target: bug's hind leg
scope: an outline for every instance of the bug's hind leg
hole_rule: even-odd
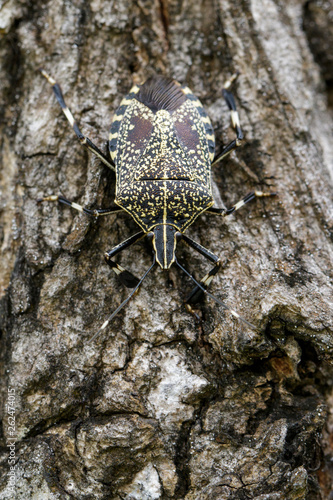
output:
[[[231,86],[233,81],[237,78],[238,74],[234,74],[230,79],[225,82],[223,87],[222,94],[227,104],[230,111],[231,119],[232,126],[236,133],[236,139],[230,142],[222,151],[222,152],[215,157],[212,164],[213,165],[220,161],[242,144],[243,137],[243,133],[240,126],[239,116],[237,110],[235,100],[233,94],[228,90]]]
[[[102,151],[86,136],[82,134],[72,114],[66,104],[59,84],[50,76],[47,73],[44,69],[40,69],[41,74],[43,75],[52,86],[53,90],[58,102],[60,105],[64,114],[69,122],[81,143],[85,147],[92,152],[105,164],[114,171],[115,167],[114,163],[111,158],[106,157]]]
[[[129,288],[133,288],[137,286],[140,280],[130,272],[125,269],[121,266],[112,260],[112,256],[113,257],[120,252],[135,243],[145,235],[144,231],[140,231],[126,240],[121,243],[109,251],[105,253],[105,258],[106,262],[112,269],[117,275],[120,280],[125,286]]]

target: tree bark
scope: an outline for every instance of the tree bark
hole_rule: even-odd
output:
[[[316,26],[328,23],[324,35],[332,37],[331,10],[321,2],[259,0],[147,0],[44,2],[9,0],[0,9],[2,166],[1,175],[1,292],[3,423],[0,498],[86,499],[326,499],[332,489],[332,349],[333,345],[332,256],[332,179],[333,175],[332,118],[325,85],[333,83]],[[115,180],[112,172],[82,147],[62,113],[48,82],[37,71],[41,66],[61,84],[66,101],[82,130],[105,152],[112,115],[131,86],[158,72],[187,84],[202,102],[216,130],[217,150],[234,138],[229,113],[221,94],[224,81],[236,72],[240,73],[233,87],[246,143],[212,171],[216,205],[231,206],[251,190],[278,191],[278,198],[259,199],[224,220],[213,215],[203,215],[186,233],[222,258],[222,268],[209,290],[257,327],[253,330],[206,297],[198,308],[199,321],[185,310],[183,302],[192,285],[177,267],[166,273],[155,267],[136,295],[92,344],[89,340],[128,294],[104,261],[103,253],[139,230],[135,222],[126,213],[93,220],[69,208],[51,202],[38,206],[36,200],[44,195],[61,194],[91,209],[113,205]],[[140,243],[119,255],[118,263],[142,276],[151,263],[151,250]],[[199,279],[211,268],[200,255],[180,244],[177,249],[179,261]],[[17,462],[10,477],[11,449]]]

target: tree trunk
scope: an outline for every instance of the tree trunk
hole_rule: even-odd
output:
[[[332,388],[333,307],[332,294],[332,178],[333,174],[332,119],[324,83],[333,81],[320,37],[333,39],[331,17],[333,9],[324,2],[257,0],[144,0],[45,2],[10,0],[0,9],[1,44],[2,158],[1,183],[1,287],[3,425],[0,498],[131,499],[327,499],[332,488]],[[186,234],[222,258],[222,267],[209,290],[257,328],[253,330],[207,297],[196,309],[200,320],[186,311],[183,300],[194,285],[176,266],[165,272],[156,266],[139,291],[92,343],[88,342],[129,293],[104,261],[104,253],[139,230],[135,222],[126,213],[93,219],[57,203],[35,203],[43,195],[60,194],[88,208],[113,206],[115,181],[113,173],[95,157],[84,150],[61,111],[49,84],[37,70],[42,67],[60,83],[67,103],[83,132],[104,151],[114,110],[131,87],[157,72],[187,84],[202,102],[216,131],[217,151],[234,138],[229,112],[220,92],[226,79],[238,72],[233,88],[246,144],[213,169],[212,177],[217,205],[231,206],[251,190],[278,191],[278,197],[258,199],[226,219],[207,214],[197,219]],[[142,277],[153,259],[149,245],[137,244],[120,254],[116,262]],[[178,259],[198,280],[211,268],[209,262],[179,242],[177,250]]]

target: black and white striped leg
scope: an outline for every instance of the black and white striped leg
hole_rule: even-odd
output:
[[[85,147],[92,152],[106,165],[115,172],[115,167],[114,163],[111,158],[108,158],[88,137],[83,135],[80,130],[71,112],[67,106],[64,99],[60,86],[52,77],[48,75],[44,69],[40,69],[41,74],[45,77],[52,86],[55,95],[61,107],[63,112],[73,129],[81,143]]]
[[[232,141],[223,149],[221,153],[216,156],[213,161],[212,166],[223,159],[238,147],[241,146],[243,138],[243,133],[240,126],[239,116],[237,110],[235,101],[232,93],[228,90],[233,82],[237,77],[239,75],[234,74],[229,80],[225,82],[222,92],[222,94],[229,108],[231,116],[231,120],[232,126],[236,133],[236,139]]]
[[[215,264],[213,268],[199,281],[201,287],[195,286],[185,300],[185,304],[194,304],[198,302],[202,297],[203,293],[204,293],[202,289],[206,289],[210,284],[213,278],[219,270],[220,266],[220,261],[218,257],[204,247],[183,234],[182,233],[182,238],[184,242],[202,255],[209,260]]]
[[[62,203],[90,216],[98,217],[104,215],[110,215],[119,212],[124,211],[120,207],[114,206],[116,207],[111,207],[107,209],[94,209],[92,210],[85,208],[78,204],[67,199],[62,196],[54,195],[44,197],[37,200],[37,203],[41,203],[46,201],[57,202]]]
[[[272,193],[265,193],[261,191],[251,191],[253,192],[248,193],[244,198],[234,205],[228,209],[218,208],[212,207],[208,209],[206,213],[218,214],[224,217],[230,215],[241,208],[246,204],[256,198],[276,196],[278,194],[274,192]]]
[[[130,272],[125,269],[121,266],[113,261],[112,258],[120,252],[135,243],[142,238],[145,234],[142,230],[121,243],[108,252],[105,253],[105,258],[106,262],[112,269],[117,275],[120,280],[125,286],[129,288],[133,288],[137,286],[140,280]]]
[[[96,333],[89,341],[89,343],[93,341],[109,324],[116,315],[129,301],[136,292],[148,274],[155,265],[156,261],[156,259],[154,255],[154,259],[152,264],[138,282],[135,287],[130,294],[107,319]]]
[[[212,294],[205,289],[202,285],[200,281],[199,283],[176,259],[175,262],[180,269],[195,283],[197,287],[201,289],[203,293],[207,294],[208,296],[220,305],[225,309],[227,310],[235,317],[246,324],[253,329],[256,330],[256,327],[252,324],[240,316],[237,312],[230,308],[223,302],[217,298]]]

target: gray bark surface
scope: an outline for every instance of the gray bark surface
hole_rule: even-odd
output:
[[[0,5],[1,111],[1,203],[0,236],[2,414],[0,498],[5,499],[260,499],[330,499],[333,481],[332,458],[333,402],[332,385],[333,307],[332,236],[333,163],[332,118],[325,85],[333,82],[317,26],[327,26],[326,35],[332,37],[331,11],[326,2],[214,0],[61,1],[25,2],[10,0]],[[87,342],[128,294],[104,260],[103,253],[139,230],[126,213],[93,220],[69,208],[48,202],[38,207],[35,200],[44,195],[61,194],[89,208],[112,207],[114,196],[114,176],[101,162],[83,149],[62,113],[50,86],[37,70],[41,66],[61,84],[67,103],[82,129],[104,152],[113,113],[130,87],[158,71],[188,85],[201,100],[213,123],[219,149],[234,137],[227,107],[221,95],[222,83],[236,71],[240,74],[233,87],[246,144],[212,171],[217,205],[231,206],[252,189],[276,190],[279,197],[252,202],[227,220],[204,214],[186,233],[222,258],[223,266],[209,290],[258,328],[255,332],[207,298],[199,307],[200,323],[184,309],[183,301],[192,285],[177,267],[165,273],[156,267],[136,295],[93,344]],[[120,254],[117,262],[141,276],[151,263],[151,253],[143,243]],[[8,389],[15,389],[15,496],[8,486],[9,437]],[[181,262],[199,279],[211,266],[199,255],[179,243],[177,254]]]

